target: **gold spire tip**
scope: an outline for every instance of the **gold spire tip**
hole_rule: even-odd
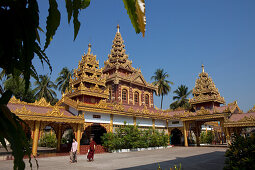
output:
[[[119,33],[119,32],[120,27],[118,23],[117,28],[117,33]]]
[[[201,68],[202,66],[202,71],[204,74],[204,65],[202,64]]]
[[[89,42],[88,46],[88,50],[87,54],[90,54],[91,50],[91,44]]]

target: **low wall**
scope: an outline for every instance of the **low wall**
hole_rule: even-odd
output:
[[[80,154],[87,154],[89,149],[89,145],[80,145]],[[106,152],[103,146],[99,145],[96,145],[95,152],[95,154],[99,153],[103,153]]]

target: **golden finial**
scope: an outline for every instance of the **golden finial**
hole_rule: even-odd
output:
[[[117,33],[119,33],[119,32],[120,27],[118,23],[117,28]]]
[[[202,66],[202,71],[204,74],[204,65],[202,64],[201,68]]]
[[[88,46],[88,50],[87,54],[90,54],[91,50],[91,44],[89,42]]]

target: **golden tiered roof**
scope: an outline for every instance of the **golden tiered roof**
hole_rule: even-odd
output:
[[[108,56],[108,61],[107,59],[104,63],[104,71],[106,71],[114,68],[118,69],[121,68],[126,70],[133,71],[134,69],[132,66],[132,61],[128,60],[128,56],[126,53],[125,45],[120,32],[119,29],[120,28],[118,24],[117,27],[117,31],[115,37],[113,41],[113,43],[112,47],[111,52]]]
[[[112,49],[111,50],[111,54],[108,55],[109,60],[111,63],[115,63],[117,62],[121,63],[125,63],[128,58],[128,55],[124,52],[126,52],[124,42],[122,38],[120,31],[119,33],[119,28],[120,28],[118,24],[117,29],[117,31],[115,37],[113,41]]]
[[[99,61],[96,60],[96,55],[93,55],[93,53],[91,53],[91,44],[88,45],[88,51],[86,55],[84,52],[84,54],[81,61],[79,61],[78,68],[73,70],[73,78],[70,78],[70,85],[72,88],[71,92],[68,92],[68,97],[72,97],[80,95],[85,95],[103,98],[108,98],[109,91],[105,87],[106,78],[103,76],[102,69],[99,69]]]
[[[196,104],[208,102],[216,102],[222,104],[226,103],[225,102],[224,98],[220,96],[220,94],[218,90],[215,86],[214,82],[213,82],[211,77],[208,76],[208,72],[207,74],[204,70],[204,65],[202,65],[202,73],[199,74],[199,78],[196,81],[196,83],[192,93],[193,94],[193,98],[190,101],[191,104]]]
[[[121,80],[125,82],[136,84],[156,91],[157,87],[151,84],[146,82],[142,74],[140,69],[135,69],[132,65],[132,61],[129,60],[126,51],[123,39],[119,30],[120,28],[118,24],[117,26],[117,31],[114,38],[112,47],[111,52],[108,56],[108,58],[104,63],[103,72],[106,76],[107,82],[114,81],[115,84],[119,84],[120,79]]]

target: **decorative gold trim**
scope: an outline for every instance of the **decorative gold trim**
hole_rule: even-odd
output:
[[[253,108],[248,111],[248,113],[250,113],[255,112],[255,106],[254,104]]]
[[[64,112],[60,112],[60,110],[58,106],[55,106],[52,111],[48,111],[46,114],[47,116],[60,117],[64,115]]]
[[[33,103],[29,103],[22,101],[19,100],[21,99],[17,99],[14,95],[10,100],[9,103],[18,104],[30,105],[34,106],[49,107],[54,107],[48,102],[47,102],[45,98],[41,98],[38,102],[37,100]]]

